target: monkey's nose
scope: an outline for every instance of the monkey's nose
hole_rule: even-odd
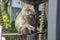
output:
[[[28,30],[28,28],[24,28],[27,30]]]

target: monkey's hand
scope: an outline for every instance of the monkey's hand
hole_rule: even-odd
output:
[[[20,33],[23,34],[31,34],[35,32],[35,27],[28,24],[24,24],[21,28],[20,26]]]

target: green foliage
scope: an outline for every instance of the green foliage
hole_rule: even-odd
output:
[[[11,22],[11,24],[10,24],[10,16],[9,13],[7,12],[7,5],[4,4],[4,2],[2,2],[0,3],[0,9],[1,9],[2,17],[3,17],[4,24],[6,29],[5,29],[6,31],[5,31],[6,33],[16,33],[18,31],[15,29],[15,25],[14,24],[15,24],[15,21]],[[6,40],[20,40],[20,36],[6,36]],[[10,25],[12,25],[10,26]]]
[[[47,40],[47,27],[48,23],[47,20],[48,19],[44,20],[44,26],[43,31],[45,32],[44,36],[44,40]]]
[[[15,27],[15,21],[12,21],[11,23],[11,27],[8,27],[7,31],[6,29],[7,33],[17,33],[17,31]],[[7,36],[7,40],[20,40],[20,36]]]
[[[11,24],[10,28],[9,26],[8,29],[6,31],[9,33],[17,33],[17,31],[15,27],[15,21],[12,21]]]
[[[0,3],[1,7],[1,11],[4,23],[4,24],[6,28],[10,26],[10,16],[8,12],[7,11],[7,5],[3,4],[5,3],[3,2]]]
[[[8,14],[6,14],[3,16],[3,20],[6,27],[10,26],[10,19],[9,21],[10,17]]]

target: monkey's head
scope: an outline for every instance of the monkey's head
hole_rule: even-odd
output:
[[[27,4],[23,6],[22,10],[22,14],[28,16],[35,15],[36,14],[34,8],[34,6],[29,4]]]

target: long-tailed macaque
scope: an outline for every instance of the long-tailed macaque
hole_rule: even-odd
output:
[[[36,14],[34,8],[34,6],[29,4],[25,4],[27,5],[24,5],[21,11],[16,18],[15,22],[15,26],[18,32],[22,34],[30,34],[35,33],[36,28],[35,30],[36,24],[35,16]]]

